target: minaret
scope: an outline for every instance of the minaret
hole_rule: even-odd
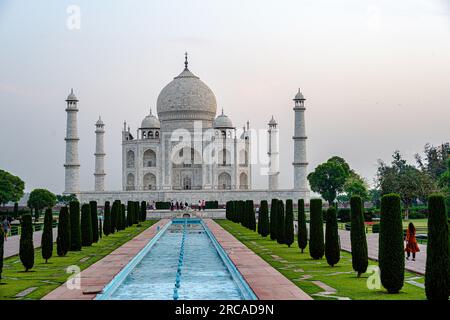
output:
[[[105,176],[106,174],[104,168],[104,160],[105,156],[104,147],[104,136],[105,132],[104,127],[105,126],[100,117],[99,116],[99,120],[95,123],[96,128],[95,132],[96,136],[96,141],[95,162],[95,171],[94,175],[95,179],[95,191],[105,191]]]
[[[279,137],[277,123],[272,115],[272,117],[268,124],[269,127],[268,132],[268,151],[269,161],[268,182],[268,186],[269,190],[278,190],[279,164],[279,145],[278,147]]]
[[[307,140],[305,125],[305,108],[304,103],[305,99],[299,88],[299,90],[294,99],[294,107],[293,109],[295,113],[295,129],[293,138],[294,142],[294,160],[293,164],[294,168],[294,190],[299,191],[308,189],[307,184],[307,177],[306,172],[308,164],[306,154],[306,138]]]
[[[65,137],[66,145],[66,161],[64,165],[65,169],[65,194],[76,194],[80,192],[79,183],[79,171],[80,167],[78,153],[78,141],[79,143],[77,124],[77,114],[78,110],[77,106],[78,100],[74,94],[72,88],[71,92],[66,100],[67,104],[66,110],[67,114],[66,139]]]

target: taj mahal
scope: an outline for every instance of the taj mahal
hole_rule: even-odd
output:
[[[293,106],[295,126],[293,137],[294,158],[292,164],[294,183],[292,189],[279,189],[278,182],[279,172],[279,148],[278,125],[273,115],[268,122],[267,135],[267,152],[269,161],[267,173],[267,189],[253,189],[252,184],[252,130],[248,121],[242,128],[236,128],[229,116],[225,114],[223,108],[218,114],[216,98],[213,91],[188,68],[188,58],[186,53],[183,71],[163,88],[157,99],[156,106],[157,116],[150,109],[149,113],[142,121],[140,127],[133,131],[124,121],[122,131],[122,191],[109,191],[105,189],[106,173],[104,167],[106,155],[104,148],[105,125],[100,117],[95,124],[96,147],[95,154],[94,191],[80,191],[78,147],[79,141],[77,123],[78,99],[72,90],[66,100],[67,125],[66,130],[65,194],[76,194],[81,201],[129,201],[170,201],[174,199],[195,203],[199,200],[211,201],[216,200],[222,204],[229,200],[249,200],[259,201],[273,198],[284,199],[304,199],[309,202],[309,191],[307,181],[306,135],[305,122],[305,98],[299,89],[293,100]]]

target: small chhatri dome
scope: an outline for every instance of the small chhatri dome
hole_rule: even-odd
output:
[[[277,124],[277,123],[274,118],[272,114],[272,117],[268,124],[270,126],[276,126]]]
[[[74,95],[73,89],[72,87],[71,92],[67,98],[66,101],[78,101],[77,97]]]
[[[157,117],[153,115],[151,109],[150,110],[150,114],[144,118],[141,124],[141,128],[149,129],[153,129],[160,128],[160,122]]]
[[[102,120],[101,121],[101,116],[99,116],[99,118],[97,122],[96,121],[96,126],[104,126],[104,124]]]
[[[303,95],[300,90],[300,89],[299,87],[298,92],[295,96],[294,100],[305,100],[304,96]]]
[[[220,115],[214,120],[214,125],[213,123],[214,128],[234,128],[234,127],[230,118],[224,114],[223,109],[222,110],[222,114]]]

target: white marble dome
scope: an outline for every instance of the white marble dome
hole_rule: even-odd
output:
[[[148,129],[152,128],[150,129],[160,128],[160,122],[157,117],[153,115],[151,111],[150,110],[150,114],[146,116],[143,120],[141,124],[141,128]]]
[[[213,121],[216,114],[217,106],[215,95],[207,85],[191,72],[186,67],[183,72],[163,88],[158,97],[157,102],[157,110],[158,116],[161,121],[168,120],[202,120]]]
[[[213,123],[214,128],[234,128],[234,127],[230,118],[223,113],[223,111],[222,109],[222,114],[217,117],[214,121],[214,125]]]

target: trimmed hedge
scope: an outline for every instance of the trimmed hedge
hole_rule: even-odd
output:
[[[34,252],[33,237],[32,216],[29,214],[27,214],[22,216],[21,228],[20,243],[19,253],[20,259],[24,267],[26,272],[30,270],[34,265]]]
[[[364,212],[363,201],[360,196],[354,196],[350,198],[351,214],[351,228],[350,233],[351,243],[352,265],[353,269],[357,272],[357,278],[367,271],[368,263],[368,252],[367,243],[364,220]]]
[[[97,243],[99,238],[98,217],[97,201],[96,203],[96,201],[90,201],[89,205],[90,205],[91,220],[92,232],[92,241],[93,243]]]
[[[327,209],[326,220],[326,224],[325,247],[325,256],[328,264],[333,267],[339,262],[340,258],[340,243],[338,231],[338,227],[335,207],[331,207]]]
[[[205,209],[217,209],[219,208],[219,204],[218,201],[206,201],[205,204]]]
[[[379,243],[379,263],[381,283],[387,289],[388,293],[398,293],[403,286],[404,282],[404,272],[405,262],[403,238],[403,232],[400,201],[400,196],[396,194],[388,194],[381,197],[381,213]]]
[[[70,245],[71,243],[71,251],[80,251],[82,246],[81,241],[80,217],[80,203],[77,201],[71,201],[69,205],[70,219],[70,226],[71,230],[70,234],[71,238]]]
[[[278,229],[277,227],[277,223],[278,217],[277,219],[278,205],[278,199],[272,199],[271,201],[270,220],[270,236],[271,240],[276,240],[277,238],[277,233]]]
[[[285,243],[285,220],[284,203],[282,200],[278,200],[277,203],[278,204],[277,211],[277,220],[276,225],[277,223],[277,241],[280,245],[281,244]]]
[[[304,201],[303,199],[299,199],[298,202],[298,245],[301,251],[301,253],[303,253],[305,248],[306,248],[308,239],[308,232],[306,224],[305,206]]]
[[[310,256],[314,259],[321,259],[324,254],[324,241],[323,222],[322,203],[322,199],[311,199],[310,204],[310,241],[309,246]]]
[[[262,237],[266,237],[270,234],[270,230],[268,208],[268,203],[266,200],[262,200],[260,205],[259,212],[259,218],[258,225],[260,225],[260,233]]]
[[[286,212],[284,224],[284,243],[290,247],[294,241],[294,224],[293,207],[293,203],[292,199],[288,199],[287,201],[286,199]]]
[[[92,244],[92,230],[90,206],[89,204],[83,204],[81,208],[81,242],[82,246],[91,246]]]
[[[106,200],[104,208],[103,234],[107,236],[111,233],[111,213],[110,202]]]
[[[47,208],[45,212],[44,219],[44,224],[43,231],[41,239],[41,246],[42,250],[41,251],[42,257],[45,261],[46,264],[51,257],[52,257],[53,249],[53,217],[52,208]]]
[[[57,241],[57,256],[65,256],[70,249],[70,239],[71,241],[70,232],[71,232],[70,227],[70,222],[69,211],[67,207],[62,207],[60,210],[58,222]]]
[[[450,288],[449,277],[449,255],[448,218],[445,203],[445,199],[443,195],[430,195],[428,202],[429,213],[428,224],[427,256],[426,260],[425,289],[426,295],[428,300],[448,300]]]
[[[157,201],[155,204],[155,208],[158,210],[167,210],[171,208],[171,204],[172,203],[168,202]]]

